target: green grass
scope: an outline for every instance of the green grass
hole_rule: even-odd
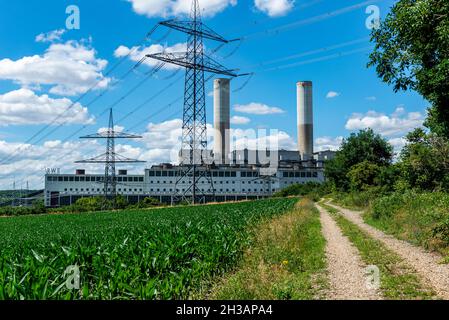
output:
[[[366,222],[375,227],[395,236],[400,239],[405,240],[430,250],[437,251],[443,255],[448,263],[449,261],[449,195],[445,193],[423,193],[408,192],[404,193],[396,193],[389,196],[382,197],[374,201],[371,207],[364,216]]]
[[[388,299],[430,299],[435,297],[434,293],[422,283],[416,272],[406,265],[404,261],[396,254],[387,248],[379,241],[374,239],[364,232],[357,226],[342,216],[336,209],[324,204],[320,204],[329,211],[341,229],[344,235],[348,237],[358,250],[363,261],[368,265],[374,265],[378,267],[380,271],[381,281],[381,289],[384,296]]]
[[[277,218],[264,224],[258,229],[254,245],[248,250],[236,271],[225,277],[217,284],[209,298],[229,300],[251,300],[255,299],[270,300],[303,299],[312,299],[319,298],[323,290],[327,286],[327,282],[324,271],[326,266],[325,249],[325,240],[321,233],[321,226],[318,212],[310,200],[304,199],[290,213]]]
[[[186,299],[196,293],[208,290],[208,283],[216,276],[220,276],[234,267],[242,257],[244,249],[252,244],[254,226],[291,210],[298,199],[273,199],[260,201],[232,204],[145,210],[83,214],[31,216],[0,219],[0,299]],[[81,290],[66,290],[64,271],[73,264],[80,267]]]

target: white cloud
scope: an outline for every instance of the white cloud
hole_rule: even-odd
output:
[[[237,116],[233,116],[231,119],[231,124],[238,125],[244,125],[250,123],[251,120],[249,118],[245,117]]]
[[[190,14],[192,1],[190,0],[126,0],[132,3],[133,10],[137,13],[149,17],[157,17],[155,16],[164,17],[186,15]],[[209,0],[205,1],[201,1],[200,4],[203,16],[213,16],[224,10],[229,6],[234,6],[237,4],[237,0]]]
[[[13,154],[18,150],[26,150],[26,152],[21,152],[19,157],[13,159],[7,163],[0,164],[0,189],[10,189],[15,180],[17,187],[29,180],[31,188],[40,189],[44,187],[44,180],[45,168],[60,168],[61,173],[74,173],[76,169],[85,169],[88,173],[95,174],[104,174],[104,165],[98,164],[78,164],[73,161],[81,160],[99,155],[105,151],[105,142],[100,140],[88,140],[78,140],[66,142],[62,142],[58,140],[47,141],[40,145],[23,145],[20,143],[13,143],[0,140],[0,158],[4,159],[8,156]],[[126,144],[118,144],[116,147],[116,152],[128,158],[136,158],[144,160],[147,149],[137,146]],[[145,164],[120,164],[119,168],[128,170],[138,174],[142,174]]]
[[[135,47],[129,48],[122,45],[117,48],[114,53],[115,57],[120,58],[129,55],[130,60],[137,62],[149,54],[162,53],[162,52],[171,53],[179,53],[186,52],[187,48],[186,43],[179,43],[172,46],[163,46],[159,44],[154,44],[148,47]],[[160,63],[160,61],[153,59],[145,59],[144,64],[148,66],[153,67]],[[165,64],[163,69],[172,70],[177,69],[181,67],[171,64]]]
[[[405,138],[401,137],[399,138],[393,138],[388,140],[388,141],[393,147],[396,152],[401,150],[406,144],[407,142]]]
[[[16,187],[24,186],[28,180],[31,188],[40,189],[44,187],[44,170],[46,167],[53,168],[61,168],[61,172],[74,172],[80,165],[74,163],[74,160],[84,159],[87,155],[95,155],[102,146],[95,141],[78,141],[61,143],[63,142],[57,140],[55,141],[48,141],[40,145],[23,145],[20,143],[13,143],[4,141],[0,141],[0,157],[3,159],[10,155],[15,154],[17,150],[26,150],[26,152],[20,152],[20,156],[6,163],[0,164],[0,189],[10,189],[14,181],[16,181]],[[86,165],[86,169],[96,173],[104,172],[104,168],[93,165]]]
[[[181,147],[182,127],[182,119],[175,119],[159,123],[150,123],[147,127],[147,131],[143,135],[143,141],[146,151],[142,155],[140,159],[152,163],[158,163],[162,162],[175,163],[178,159],[178,154]]]
[[[255,0],[255,5],[257,9],[267,14],[271,17],[275,17],[282,16],[286,15],[294,6],[294,0]]]
[[[241,150],[245,149],[258,150],[266,150],[264,149],[275,150],[283,149],[290,150],[296,150],[297,146],[296,141],[287,133],[283,131],[275,130],[260,130],[248,129],[244,130],[240,129],[231,129],[231,150]]]
[[[50,124],[58,115],[60,117],[55,124],[65,123],[70,124],[86,124],[94,122],[94,118],[89,115],[88,109],[77,103],[72,106],[72,101],[66,98],[60,99],[53,99],[46,95],[39,96],[29,89],[21,89],[9,92],[0,96],[0,126],[17,125],[29,125]]]
[[[377,99],[378,98],[374,96],[370,96],[365,98],[367,101],[376,101]]]
[[[117,132],[123,132],[125,129],[125,127],[117,125],[114,126],[114,131]],[[109,129],[110,128],[104,127],[99,129],[98,129],[97,133],[104,133],[108,131]]]
[[[367,128],[371,128],[376,132],[388,137],[404,135],[409,132],[418,127],[421,127],[425,118],[425,115],[419,112],[414,112],[406,113],[404,108],[400,105],[391,115],[387,115],[373,111],[370,111],[365,114],[353,114],[346,124],[346,129],[351,131],[364,129]]]
[[[271,107],[267,105],[259,103],[249,103],[251,104],[243,105],[235,105],[233,109],[237,112],[249,114],[260,115],[264,115],[277,114],[284,113],[285,111],[277,107]]]
[[[341,145],[343,141],[343,137],[341,136],[335,138],[324,136],[326,137],[320,137],[316,139],[315,140],[315,145],[314,150],[317,152],[321,151],[330,150],[334,151],[338,150]]]
[[[341,93],[333,91],[329,91],[326,96],[326,98],[330,99],[335,98],[341,95],[339,94]]]
[[[65,29],[58,29],[60,30],[56,30],[46,33],[42,33],[36,36],[35,41],[44,43],[47,42],[53,42],[61,40],[62,37],[66,31]]]
[[[102,72],[108,64],[106,60],[96,58],[96,51],[88,45],[83,42],[71,41],[61,44],[51,44],[43,55],[27,56],[17,60],[6,59],[0,60],[0,79],[15,81],[23,86],[36,86],[47,85],[51,86],[50,93],[61,95],[74,95],[85,92],[98,82],[97,89],[106,88],[110,82],[112,80],[103,76]]]

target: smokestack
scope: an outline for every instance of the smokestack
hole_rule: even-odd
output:
[[[298,136],[298,147],[300,155],[302,160],[311,160],[313,157],[313,86],[311,81],[306,81],[302,82],[297,82],[297,114]]]
[[[214,127],[215,131],[214,138],[214,156],[216,161],[223,164],[228,163],[228,158],[230,151],[230,83],[230,79],[216,79],[214,82]]]

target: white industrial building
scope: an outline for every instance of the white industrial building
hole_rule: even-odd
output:
[[[323,167],[325,162],[334,156],[334,152],[328,151],[313,153],[313,112],[312,83],[308,81],[297,83],[298,143],[298,151],[279,150],[275,151],[263,150],[238,150],[230,151],[229,135],[230,123],[230,81],[226,79],[216,79],[214,85],[214,123],[215,131],[213,157],[213,164],[208,167],[211,173],[215,193],[207,196],[207,201],[229,201],[265,198],[290,185],[311,182],[323,183],[325,179]],[[117,176],[117,193],[127,198],[129,202],[134,203],[146,197],[152,197],[166,203],[172,203],[175,192],[181,192],[188,189],[192,182],[187,179],[180,181],[179,174],[181,167],[170,164],[160,164],[145,170],[144,175],[131,175],[125,170],[119,170]],[[98,174],[94,175],[86,174],[85,170],[78,170],[73,174],[57,174],[47,173],[45,179],[45,204],[50,207],[55,207],[69,205],[84,197],[100,196],[104,194],[103,176]],[[210,185],[205,183],[204,187],[205,191],[209,190]],[[203,189],[199,181],[199,190]],[[198,170],[206,170],[205,167]]]

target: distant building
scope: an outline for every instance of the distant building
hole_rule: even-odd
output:
[[[226,134],[226,129],[230,128],[229,99],[226,95],[230,94],[229,81],[216,81],[215,112],[216,119],[215,124],[219,126],[216,135],[220,142],[213,151],[208,151],[202,157],[208,159],[214,187],[215,198],[212,193],[208,196],[208,201],[229,201],[265,198],[282,189],[294,184],[303,184],[309,182],[321,183],[325,181],[324,172],[324,166],[326,161],[334,158],[335,152],[329,151],[313,152],[312,82],[298,82],[298,151],[278,150],[236,150],[231,152],[227,144],[230,138],[223,138]],[[187,190],[192,183],[187,178],[180,180],[181,167],[168,164],[160,164],[145,170],[144,175],[131,175],[125,170],[119,170],[117,177],[117,193],[127,198],[129,202],[135,203],[146,197],[153,197],[165,203],[172,203],[177,186],[179,192]],[[84,170],[77,170],[75,174],[48,173],[45,177],[45,204],[50,207],[55,207],[69,205],[84,197],[100,196],[104,194],[103,175],[94,175],[86,174]],[[209,191],[210,184],[199,184],[199,189],[205,192]],[[180,160],[190,154],[183,151],[180,155]],[[206,170],[205,166],[197,169]]]

